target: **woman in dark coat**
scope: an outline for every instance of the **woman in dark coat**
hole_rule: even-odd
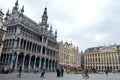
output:
[[[57,77],[60,77],[60,71],[57,67],[56,73],[57,71]]]

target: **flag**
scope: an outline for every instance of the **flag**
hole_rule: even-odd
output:
[[[15,61],[17,56],[15,55],[12,56],[12,61]]]

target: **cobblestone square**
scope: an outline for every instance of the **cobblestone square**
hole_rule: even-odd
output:
[[[18,78],[16,75],[19,73],[5,74],[0,74],[0,80],[120,80],[120,74],[119,73],[117,74],[109,73],[107,77],[105,74],[89,74],[90,78],[89,79],[85,78],[83,78],[81,74],[66,74],[65,72],[64,77],[56,77],[56,73],[51,73],[49,72],[45,74],[45,78],[40,78],[40,74],[38,72],[37,74],[31,73],[22,73],[22,78]]]

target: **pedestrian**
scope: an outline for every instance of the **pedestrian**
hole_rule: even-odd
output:
[[[89,70],[85,69],[83,75],[82,73],[83,78],[86,77],[84,78],[89,78],[88,71]]]
[[[108,77],[108,70],[105,70],[105,73]]]
[[[60,77],[60,69],[58,68],[56,69],[57,75],[57,77]]]
[[[40,77],[44,78],[45,73],[45,69],[43,68],[41,71],[41,76]]]
[[[64,71],[63,66],[61,69],[61,75],[63,78]]]
[[[19,71],[18,69],[19,73],[17,76],[20,78],[21,78],[22,66],[21,64],[19,67]]]

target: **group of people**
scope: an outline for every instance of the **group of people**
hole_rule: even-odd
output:
[[[56,69],[57,77],[63,77],[64,73],[64,71],[63,67],[59,68]],[[44,78],[45,73],[45,71],[46,73],[45,68],[41,67],[41,72],[40,77],[43,78]],[[82,76],[88,78],[89,78],[88,72],[89,71],[85,69],[83,72]],[[19,71],[18,69],[19,73],[17,76],[20,78],[21,78],[22,66],[21,64],[19,67]],[[106,74],[107,74],[107,73],[106,72]]]
[[[62,68],[58,68],[56,69],[57,75],[57,77],[63,77],[64,71],[64,69]],[[45,73],[45,71],[46,73],[45,68],[41,67],[41,71],[40,74],[41,72],[40,77],[43,78],[44,78]],[[20,78],[21,78],[22,66],[23,65],[20,65],[18,71],[19,73],[16,75]]]
[[[63,77],[64,71],[64,69],[62,68],[58,68],[56,69],[57,77]],[[45,69],[41,67],[41,73],[40,77],[43,78],[44,78],[45,73]]]
[[[58,67],[56,70],[57,74],[57,77],[63,77],[64,71],[64,69],[62,68],[59,69]]]

